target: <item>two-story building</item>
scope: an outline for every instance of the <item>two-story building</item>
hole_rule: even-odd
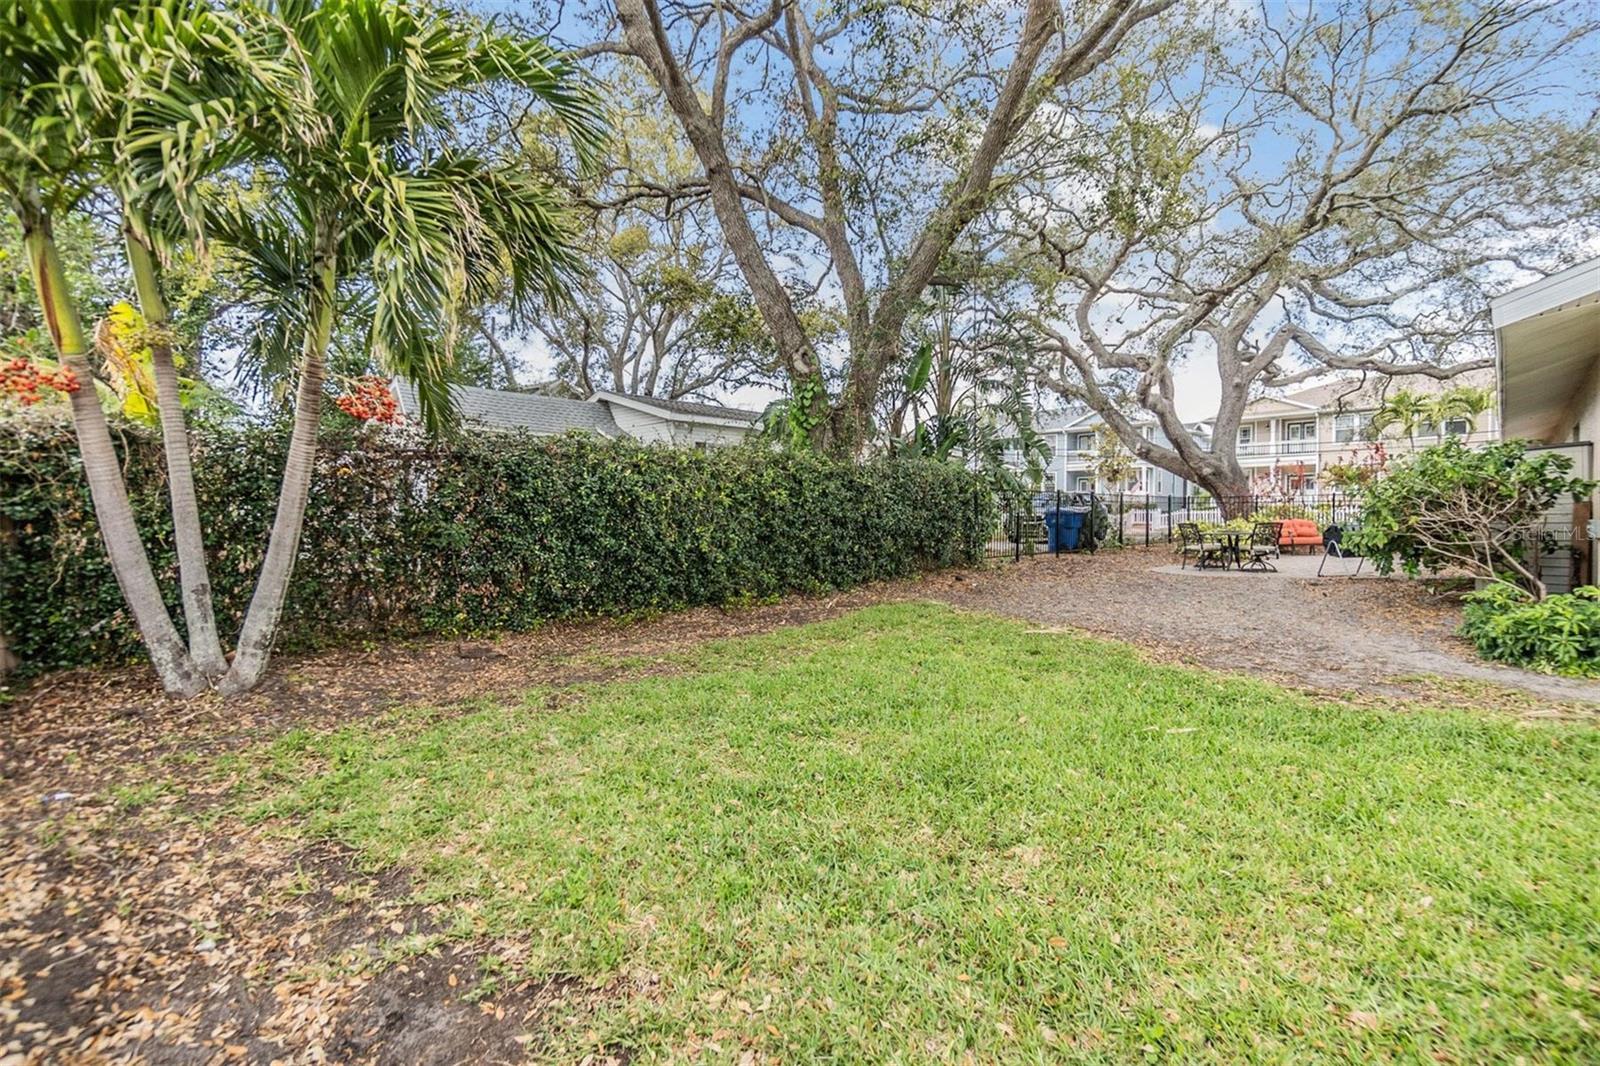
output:
[[[1323,474],[1333,464],[1361,462],[1369,456],[1374,442],[1380,442],[1390,457],[1435,444],[1447,437],[1456,437],[1470,444],[1500,439],[1498,415],[1492,407],[1475,416],[1451,417],[1438,426],[1423,418],[1409,428],[1392,422],[1375,432],[1374,421],[1386,398],[1405,388],[1427,399],[1453,387],[1493,385],[1494,375],[1487,371],[1442,381],[1428,377],[1371,377],[1366,380],[1342,380],[1250,402],[1238,430],[1237,457],[1253,486],[1263,490],[1315,492],[1326,487]]]
[[[1117,485],[1100,476],[1098,458],[1102,436],[1110,432],[1099,414],[1078,410],[1040,417],[1035,428],[1049,443],[1052,456],[1047,467],[1045,488],[1066,491],[1108,493],[1123,492],[1141,494],[1183,496],[1195,491],[1190,481],[1141,459],[1133,458],[1132,475]],[[1145,438],[1165,446],[1171,442],[1153,417],[1145,416],[1132,420]],[[1188,427],[1204,446],[1209,444],[1209,423],[1195,423]]]

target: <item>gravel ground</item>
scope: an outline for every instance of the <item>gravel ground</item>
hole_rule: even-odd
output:
[[[1293,574],[1171,572],[1175,558],[1169,549],[1153,547],[1003,563],[976,581],[947,585],[938,596],[956,605],[1016,616],[1046,625],[1069,626],[1134,642],[1155,652],[1216,669],[1268,676],[1296,686],[1336,692],[1372,691],[1414,695],[1433,677],[1508,687],[1540,700],[1600,702],[1600,683],[1572,680],[1484,663],[1455,631],[1460,622],[1460,604],[1454,597],[1437,595],[1427,583],[1397,578],[1300,577]],[[1315,572],[1296,558],[1285,569]]]

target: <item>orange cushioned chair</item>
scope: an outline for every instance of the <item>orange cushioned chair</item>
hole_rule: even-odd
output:
[[[1283,522],[1279,543],[1281,548],[1288,549],[1304,546],[1308,551],[1322,545],[1323,540],[1315,522],[1307,519],[1288,519]]]

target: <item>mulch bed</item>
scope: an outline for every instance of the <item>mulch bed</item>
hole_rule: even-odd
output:
[[[565,976],[485,990],[477,988],[482,960],[491,955],[515,968],[518,944],[446,940],[438,912],[411,903],[404,871],[366,874],[334,844],[297,845],[233,818],[208,819],[227,802],[229,782],[183,771],[186,762],[270,738],[292,727],[328,729],[408,703],[458,709],[488,699],[682,669],[670,656],[706,641],[810,622],[915,592],[918,582],[896,582],[831,596],[797,597],[764,607],[692,610],[651,619],[561,624],[482,641],[435,640],[280,657],[262,688],[238,700],[169,701],[148,669],[76,670],[42,679],[0,713],[0,951],[0,1063],[227,1062],[495,1063],[524,1061],[555,1012],[569,1025],[595,997],[638,990],[587,988]],[[118,802],[117,785],[165,780],[167,788],[136,811]],[[598,1052],[594,1062],[624,1061],[626,1054]]]

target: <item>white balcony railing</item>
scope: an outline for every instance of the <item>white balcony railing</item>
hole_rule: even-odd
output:
[[[1374,441],[1366,436],[1350,436],[1342,432],[1327,440],[1268,440],[1237,444],[1235,453],[1238,458],[1266,458],[1315,455],[1321,452],[1338,453],[1369,446]],[[1498,431],[1493,429],[1477,429],[1468,434],[1449,434],[1443,438],[1436,433],[1417,433],[1412,438],[1387,431],[1377,439],[1390,450],[1409,451],[1414,444],[1416,450],[1439,444],[1441,439],[1454,439],[1470,446],[1474,446],[1501,439]],[[1214,450],[1214,444],[1207,443],[1206,450]]]
[[[1262,441],[1238,444],[1236,454],[1241,457],[1254,457],[1284,455],[1304,455],[1315,454],[1319,448],[1319,442],[1312,440],[1285,440],[1281,441]]]

